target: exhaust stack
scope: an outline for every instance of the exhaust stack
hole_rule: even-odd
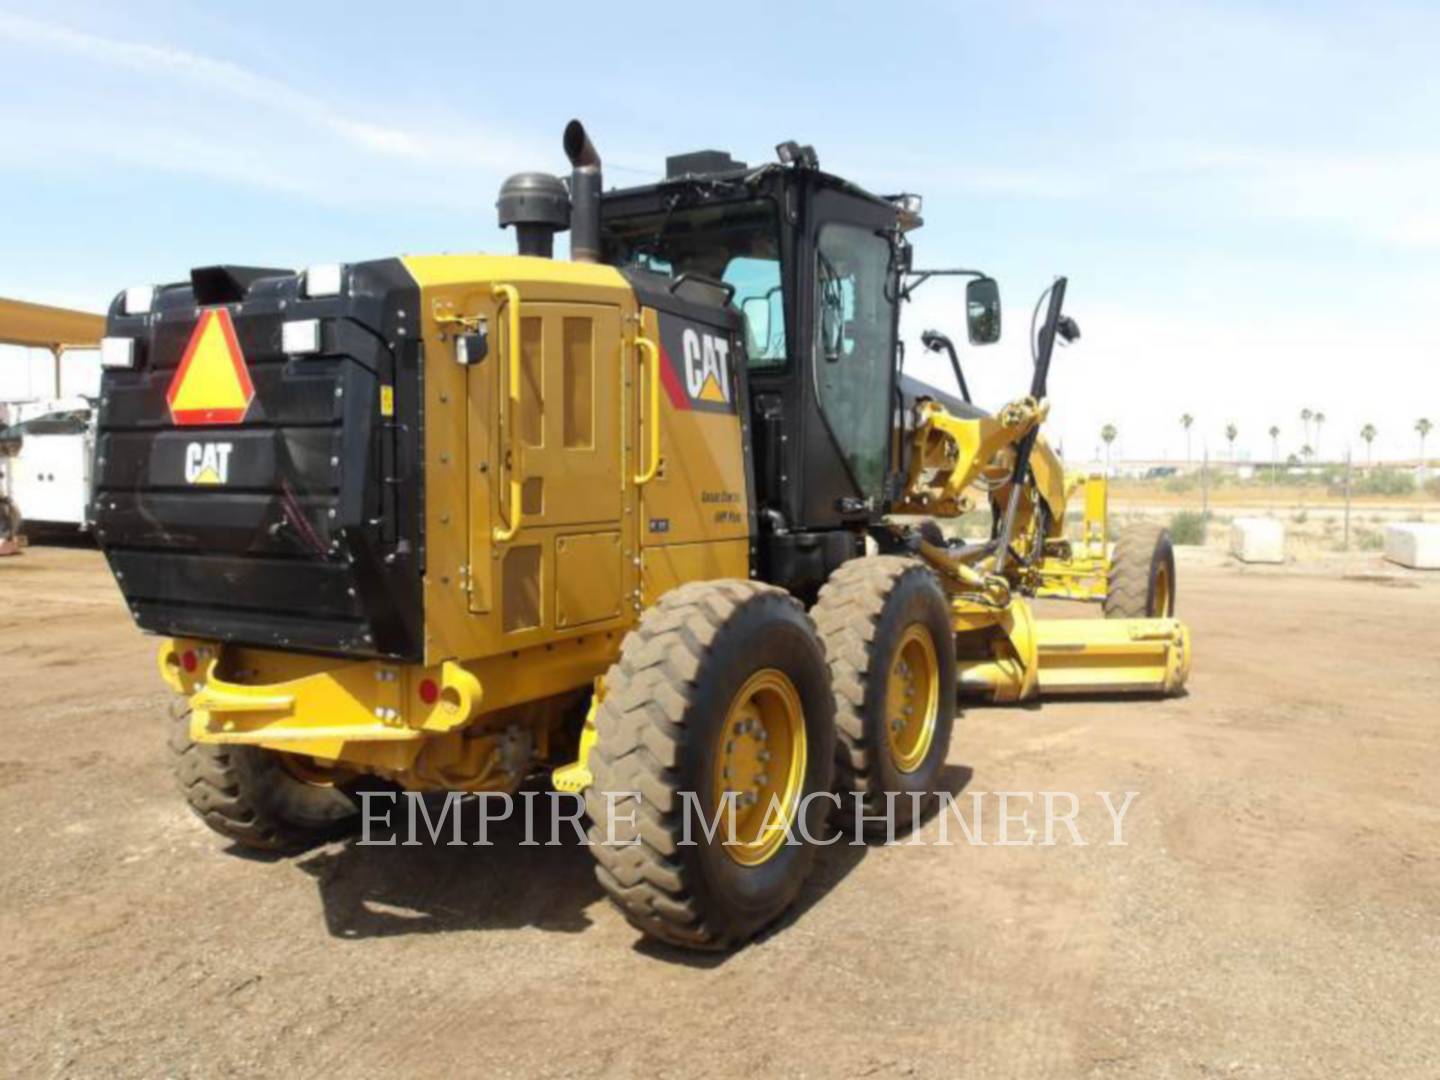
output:
[[[563,137],[564,151],[572,166],[570,198],[571,259],[580,262],[594,263],[600,260],[600,201],[602,186],[601,160],[580,120],[571,120],[566,126]]]

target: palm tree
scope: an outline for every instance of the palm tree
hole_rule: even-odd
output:
[[[1111,468],[1111,446],[1118,433],[1117,429],[1113,423],[1108,423],[1101,429],[1101,437],[1105,445],[1106,461],[1106,472],[1107,478],[1110,474]]]
[[[1190,429],[1194,421],[1194,417],[1189,412],[1181,415],[1180,421],[1185,432],[1186,446],[1186,460],[1188,465],[1192,461]]]
[[[1230,452],[1232,463],[1233,464],[1235,460],[1235,451],[1234,446],[1235,440],[1238,435],[1238,426],[1232,421],[1225,427],[1225,434],[1230,446]]]
[[[1302,447],[1300,453],[1302,458],[1308,462],[1310,460],[1314,457],[1314,450],[1308,443]]]
[[[1314,413],[1315,433],[1315,443],[1317,450],[1317,455],[1321,450],[1321,437],[1323,425],[1326,419],[1325,414],[1319,410]]]
[[[1272,445],[1272,488],[1276,480],[1276,473],[1279,456],[1278,445],[1278,440],[1281,430],[1279,426],[1272,424],[1268,431]]]
[[[1420,466],[1423,471],[1426,462],[1425,455],[1425,442],[1426,438],[1432,429],[1432,422],[1427,418],[1422,417],[1416,421],[1414,429],[1419,434],[1420,450]]]
[[[1362,428],[1360,432],[1361,438],[1366,442],[1367,450],[1367,467],[1372,464],[1372,447],[1373,441],[1378,432],[1376,428],[1373,424],[1367,423]]]
[[[1308,408],[1303,408],[1300,413],[1300,417],[1302,421],[1304,437],[1304,444],[1310,443],[1310,422],[1313,416],[1313,412]]]

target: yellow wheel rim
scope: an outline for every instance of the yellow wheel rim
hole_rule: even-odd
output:
[[[938,718],[940,697],[939,670],[934,644],[928,629],[921,624],[912,624],[904,632],[892,658],[886,687],[885,724],[892,761],[899,772],[910,773],[919,768],[931,749]]]
[[[777,669],[765,668],[750,676],[733,700],[718,738],[713,784],[715,806],[723,808],[726,797],[734,793],[734,832],[724,849],[737,864],[756,867],[773,857],[783,846],[800,804],[806,770],[807,745],[803,711],[799,694],[789,677]],[[729,817],[721,814],[722,835]]]
[[[1168,567],[1162,564],[1157,570],[1154,585],[1154,613],[1156,617],[1168,617],[1172,610],[1172,595],[1170,581],[1170,575]]]

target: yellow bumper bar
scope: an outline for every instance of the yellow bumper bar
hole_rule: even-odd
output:
[[[161,646],[158,664],[165,679],[178,692],[189,697],[191,709],[191,736],[196,742],[277,746],[304,752],[320,752],[324,744],[416,741],[462,727],[478,713],[483,694],[478,678],[455,662],[444,662],[436,674],[378,661],[332,661],[297,655],[268,654],[265,672],[234,671],[244,662],[221,664],[222,649],[205,643],[174,639]],[[437,684],[433,701],[425,702],[419,696],[420,681],[428,676]]]

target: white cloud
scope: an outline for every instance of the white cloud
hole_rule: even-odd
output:
[[[103,93],[113,90],[102,111],[89,99],[82,108],[63,83],[43,98],[0,105],[7,134],[7,164],[64,167],[99,159],[147,169],[189,174],[331,202],[402,202],[422,197],[430,205],[454,202],[473,209],[476,175],[493,177],[523,161],[554,157],[554,149],[465,121],[448,122],[443,129],[392,125],[349,111],[315,94],[237,63],[178,48],[104,36],[21,15],[0,13],[0,40],[86,65]],[[466,185],[454,184],[455,175],[466,173]],[[225,119],[206,123],[207,113]]]
[[[467,164],[498,168],[514,160],[517,147],[490,134],[476,139],[477,132],[461,130],[442,135],[387,126],[348,115],[319,97],[235,63],[176,48],[102,36],[19,15],[0,13],[0,37],[25,47],[44,49],[128,70],[148,80],[173,80],[244,101],[284,115],[296,122],[322,130],[360,150],[377,154],[438,164]]]

